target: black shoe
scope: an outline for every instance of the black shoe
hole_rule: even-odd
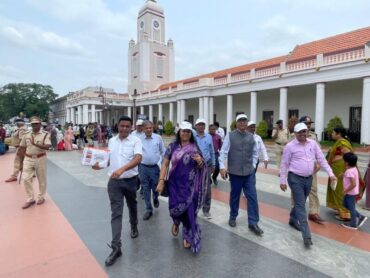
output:
[[[313,245],[311,238],[304,238],[303,242],[304,240],[304,245],[306,248],[310,248],[311,246],[312,245]]]
[[[261,236],[262,236],[263,232],[264,233],[262,229],[256,224],[257,225],[250,225],[248,226],[250,230],[256,234],[256,235]]]
[[[105,262],[106,267],[107,266],[110,266],[114,264],[117,258],[119,258],[122,254],[121,248],[119,247],[112,247],[108,245],[109,247],[113,249],[109,256],[107,258]]]
[[[217,179],[213,179],[213,184],[216,186],[218,186],[218,183]]]
[[[301,229],[298,224],[299,223],[294,222],[290,220],[289,223],[289,225],[298,231],[301,231]]]
[[[131,225],[131,238],[135,238],[138,237],[139,233],[138,232],[137,225]]]
[[[153,201],[155,209],[156,208],[160,207],[159,206],[159,200],[158,199],[154,199]]]
[[[143,220],[149,220],[153,214],[151,213],[153,212],[146,212],[143,217]]]
[[[232,227],[236,227],[236,220],[234,219],[229,219],[229,226]]]

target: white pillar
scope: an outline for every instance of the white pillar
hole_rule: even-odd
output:
[[[80,104],[77,108],[77,124],[82,124],[82,107]]]
[[[181,100],[181,112],[180,117],[182,122],[183,121],[187,120],[186,117],[186,100]]]
[[[107,117],[106,118],[106,123],[104,123],[108,126],[110,126],[111,120],[111,115],[110,110],[107,110],[106,113]]]
[[[370,77],[365,77],[363,80],[363,94],[362,107],[361,128],[361,143],[370,144]]]
[[[149,105],[149,120],[153,122],[153,105]]]
[[[71,112],[70,108],[67,108],[66,113],[66,121],[69,122],[70,122],[71,116]]]
[[[95,105],[93,105],[95,104],[91,105],[91,122],[96,122],[96,116],[95,109]]]
[[[99,111],[99,123],[102,124],[103,124],[103,112],[101,111]]]
[[[127,116],[130,117],[132,116],[132,107],[130,106],[131,107],[127,107]]]
[[[169,105],[169,121],[170,121],[174,124],[175,124],[173,118],[174,103],[172,102],[170,102]]]
[[[85,104],[83,106],[83,114],[82,123],[84,124],[88,124],[88,106],[89,105]]]
[[[181,101],[179,100],[177,100],[177,120],[176,118],[177,123],[181,123]]]
[[[255,92],[251,92],[250,101],[250,120],[256,123],[257,123],[257,93]]]
[[[145,111],[144,106],[140,106],[140,114],[145,114]]]
[[[226,127],[228,132],[230,132],[231,131],[230,126],[233,120],[233,108],[232,110],[233,104],[233,96],[231,95],[227,95],[227,123],[226,121],[227,126]]]
[[[158,121],[161,121],[164,126],[164,123],[162,122],[163,120],[163,106],[162,104],[158,104]]]
[[[206,123],[206,127],[208,126],[209,122],[209,97],[204,97],[203,104],[204,107],[203,112],[203,118],[205,119]]]
[[[279,119],[283,120],[283,123],[284,127],[287,127],[287,120],[288,122],[287,115],[287,97],[288,89],[286,88],[280,88],[280,97],[279,114]]]
[[[199,99],[199,113],[198,118],[203,118],[203,113],[204,115],[203,108],[204,108],[203,105],[203,99],[201,96]]]
[[[316,101],[315,122],[315,132],[316,132],[318,136],[318,140],[320,141],[324,138],[322,138],[322,134],[324,130],[325,112],[325,84],[323,83],[320,83],[316,84]]]
[[[209,97],[209,124],[213,124],[214,120],[214,97]]]

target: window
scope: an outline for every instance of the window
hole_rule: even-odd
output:
[[[297,118],[299,118],[299,110],[297,109],[289,109],[288,113],[288,117],[289,119],[293,117],[294,116]]]
[[[193,126],[194,122],[194,115],[189,115],[188,118],[188,122],[192,124]]]
[[[164,53],[158,52],[154,52],[155,59],[155,63],[156,73],[157,78],[163,78],[164,74],[164,64],[166,55]]]
[[[274,122],[274,117],[273,113],[274,114],[273,110],[266,110],[264,111],[263,112],[263,117],[262,115],[263,120],[267,122],[268,128],[270,130],[274,129],[273,128]]]
[[[139,61],[138,63],[139,56],[138,52],[137,52],[132,55],[132,64],[131,66],[132,70],[132,74],[133,78],[137,78],[139,70]]]

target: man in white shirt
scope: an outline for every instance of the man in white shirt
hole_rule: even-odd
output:
[[[143,136],[143,120],[139,119],[136,122],[136,130],[134,130],[131,134],[131,135],[135,136],[139,138],[142,134]]]
[[[159,164],[160,166],[165,150],[164,144],[162,138],[162,137],[157,134],[153,133],[153,123],[150,121],[145,121],[143,124],[143,134],[140,138],[142,142],[143,150],[142,160],[139,166],[139,170],[140,180],[143,188],[144,194],[144,198],[146,206],[146,211],[143,217],[143,220],[149,220],[153,213],[153,209],[151,201],[151,196],[153,192],[153,203],[155,208],[159,207],[158,193],[156,189],[158,182],[160,171]]]
[[[111,208],[111,218],[112,238],[111,247],[113,250],[106,260],[104,265],[109,266],[114,264],[117,258],[122,255],[121,248],[121,234],[122,228],[123,200],[125,197],[128,208],[131,227],[131,237],[135,239],[138,235],[137,224],[137,208],[136,193],[138,181],[138,166],[142,158],[142,144],[140,139],[134,136],[130,135],[132,124],[131,118],[124,116],[119,119],[118,126],[118,135],[110,139],[108,144],[109,158],[109,172],[108,192]],[[102,169],[101,164],[97,163],[92,168],[98,170]]]
[[[260,157],[261,153],[263,157],[263,162],[266,169],[268,164],[269,159],[266,148],[261,137],[257,134],[256,133],[256,123],[252,121],[249,121],[247,125],[247,130],[253,134],[254,136],[255,142],[256,140],[258,154]],[[259,163],[259,158],[255,169],[257,171]]]
[[[225,132],[223,128],[221,127],[220,126],[218,122],[216,122],[213,124],[217,127],[216,132],[221,138],[223,140],[224,140],[225,134]]]

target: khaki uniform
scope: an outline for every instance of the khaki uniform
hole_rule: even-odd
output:
[[[276,158],[277,168],[280,169],[282,153],[283,153],[284,146],[288,143],[289,137],[289,133],[288,129],[277,130],[276,128],[275,128],[272,133],[272,137],[278,136],[275,139],[275,150]]]
[[[21,168],[21,157],[19,154],[19,146],[24,135],[24,134],[28,132],[27,127],[25,126],[23,126],[21,127],[13,133],[12,138],[12,144],[15,148],[16,146],[16,155],[14,161],[14,168],[11,177],[16,178],[17,178]]]
[[[309,196],[309,214],[320,214],[320,205],[318,195],[318,188],[317,175],[316,172],[313,176],[312,184],[311,189]],[[318,142],[318,138],[316,133],[312,131],[309,131],[307,138],[315,141]],[[292,207],[294,206],[293,199],[291,195],[291,199]],[[296,134],[292,134],[292,139],[294,139]]]
[[[38,133],[28,132],[23,136],[20,146],[26,147],[25,158],[24,157],[23,168],[24,182],[27,198],[27,202],[34,201],[34,196],[32,183],[34,174],[35,172],[39,183],[39,189],[38,200],[43,200],[45,197],[47,185],[46,170],[46,150],[37,147],[31,144],[32,138],[36,144],[51,145],[50,135],[47,131],[40,130]]]

